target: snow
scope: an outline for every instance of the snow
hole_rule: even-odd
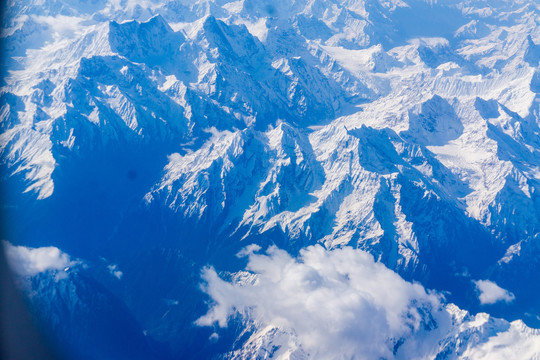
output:
[[[463,355],[464,358],[479,360],[488,359],[499,360],[512,358],[521,359],[526,359],[535,360],[540,358],[540,333],[536,330],[532,330],[528,328],[520,321],[516,321],[511,323],[510,329],[504,332],[501,332],[494,336],[489,338],[489,340],[479,346],[467,350]]]
[[[446,292],[448,279],[433,274],[467,274],[471,290],[462,296],[471,306],[496,304],[504,313],[521,314],[532,310],[522,307],[523,296],[537,292],[538,274],[530,274],[532,281],[521,283],[524,271],[538,265],[540,157],[538,83],[539,8],[535,1],[437,1],[329,0],[73,1],[34,1],[10,2],[4,30],[6,74],[0,90],[0,153],[6,181],[13,181],[33,205],[47,207],[77,174],[66,173],[69,163],[84,163],[93,155],[106,157],[117,149],[147,148],[164,168],[151,174],[127,207],[113,210],[128,215],[142,202],[169,222],[163,228],[187,230],[170,236],[206,249],[210,258],[227,246],[278,241],[289,253],[328,251],[320,255],[333,261],[354,248],[371,254],[373,258],[404,277],[431,284]],[[516,322],[500,322],[488,315],[464,315],[443,338],[458,358],[504,357],[520,345],[526,357],[536,357],[538,334]],[[237,358],[277,344],[282,358],[306,358],[312,350],[330,358],[335,347],[307,342],[310,325],[291,315],[282,300],[294,300],[295,292],[287,288],[288,298],[270,298],[276,314],[264,319]],[[10,247],[27,271],[57,270],[72,261],[57,248],[33,249]],[[307,260],[276,252],[258,257],[271,262],[259,275],[266,276],[279,253],[293,269],[305,270]],[[334,287],[327,294],[316,288],[303,293],[321,307],[340,300]],[[395,307],[376,297],[362,304],[396,313]],[[292,304],[307,320],[332,322],[333,318],[307,314],[299,301]],[[258,288],[237,305],[257,309]],[[351,325],[335,305],[335,328]],[[389,356],[387,344],[376,339],[376,356]],[[293,317],[296,323],[284,326],[273,324],[276,317]],[[119,280],[125,273],[112,263],[108,271]],[[217,286],[227,286],[218,274],[206,273]],[[232,302],[226,312],[211,319],[226,324]],[[387,336],[407,334],[397,324]],[[346,290],[349,283],[340,278],[331,280]],[[371,260],[358,260],[360,266],[377,267]],[[231,294],[246,290],[233,281]],[[347,342],[348,355],[360,351]],[[416,286],[396,279],[406,290]],[[103,238],[115,240],[116,232]],[[100,222],[97,214],[88,221]],[[330,271],[321,264],[319,272]],[[95,175],[107,180],[107,173]]]

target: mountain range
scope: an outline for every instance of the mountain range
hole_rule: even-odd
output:
[[[269,358],[290,359],[453,359],[540,358],[540,272],[540,7],[536,1],[438,0],[181,0],[136,2],[131,0],[7,1],[2,32],[4,60],[0,106],[3,240],[18,282],[36,315],[68,358],[89,359]]]

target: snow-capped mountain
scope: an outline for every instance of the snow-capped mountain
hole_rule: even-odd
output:
[[[246,259],[234,255],[252,243],[265,249],[275,245],[300,259],[311,246],[322,246],[328,252],[351,248],[368,254],[409,282],[417,282],[441,296],[437,310],[400,309],[444,318],[445,326],[432,326],[434,343],[428,350],[410,344],[424,337],[417,332],[391,331],[382,345],[394,348],[377,356],[444,358],[479,358],[498,347],[512,351],[511,340],[524,341],[524,359],[538,356],[538,333],[529,327],[540,327],[539,276],[540,256],[540,6],[534,1],[321,0],[75,1],[8,1],[2,33],[4,58],[1,104],[2,215],[10,225],[2,235],[12,243],[36,248],[55,246],[92,265],[60,280],[47,271],[32,275],[34,305],[51,316],[56,332],[67,338],[80,324],[64,321],[80,311],[78,306],[119,306],[126,315],[115,327],[132,322],[143,331],[151,356],[250,358],[278,354],[282,358],[310,358],[325,351],[306,344],[301,322],[285,325],[256,317],[249,311],[234,313],[229,330],[220,330],[230,318],[222,319],[215,331],[195,324],[201,317],[214,327],[206,300],[220,303],[208,282],[206,294],[200,290],[202,268],[212,265],[230,287],[245,286],[265,275],[254,268],[245,273]],[[73,305],[63,309],[54,304],[67,297]],[[328,358],[353,357],[360,345],[350,353],[334,354]],[[254,308],[255,302],[235,304]],[[70,289],[83,289],[77,298]],[[86,345],[70,340],[76,349]]]

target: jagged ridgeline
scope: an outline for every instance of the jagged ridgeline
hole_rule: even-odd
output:
[[[0,92],[0,134],[2,238],[18,282],[41,323],[67,358],[88,359],[231,359],[272,358],[287,359],[395,358],[480,359],[483,353],[530,359],[540,355],[540,278],[540,9],[536,1],[296,0],[53,1],[7,1],[3,25],[3,76]]]

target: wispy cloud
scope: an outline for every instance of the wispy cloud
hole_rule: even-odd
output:
[[[119,270],[118,265],[114,264],[110,265],[107,266],[107,267],[110,273],[110,274],[114,276],[120,280],[122,278],[123,274],[123,272]]]

